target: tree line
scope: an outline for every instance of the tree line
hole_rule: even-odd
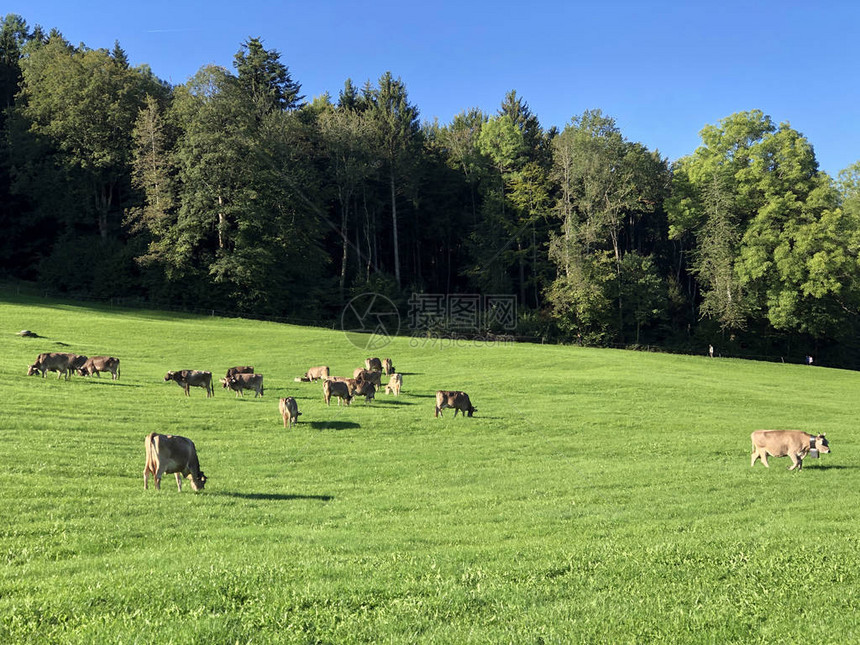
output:
[[[623,135],[613,118],[595,109],[573,117],[563,129],[544,128],[517,91],[509,91],[494,114],[467,108],[448,123],[422,122],[403,81],[389,72],[359,87],[348,78],[338,94],[307,99],[277,52],[252,37],[239,46],[231,70],[206,65],[183,85],[170,86],[144,65],[132,67],[118,42],[111,51],[71,45],[58,30],[30,29],[22,16],[6,15],[0,35],[0,223],[0,268],[7,276],[35,281],[56,291],[100,297],[139,295],[152,301],[265,315],[298,315],[310,319],[333,319],[355,294],[380,292],[405,308],[412,293],[514,294],[518,302],[517,335],[594,344],[658,344],[700,350],[712,341],[726,351],[826,355],[832,364],[860,364],[857,339],[860,302],[860,162],[832,177],[819,169],[812,146],[799,132],[757,110],[734,114],[701,130],[701,146],[674,163]]]

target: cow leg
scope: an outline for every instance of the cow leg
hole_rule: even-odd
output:
[[[802,460],[798,458],[797,454],[791,454],[790,457],[792,461],[792,465],[788,469],[793,471],[796,467],[798,470],[802,468]]]
[[[146,491],[148,488],[148,478],[149,480],[150,470],[148,466],[144,469],[143,475],[144,479],[144,487]]]
[[[161,482],[163,474],[163,472],[160,468],[154,473],[154,477],[155,485],[156,490],[160,490]]]
[[[179,492],[181,492],[182,488],[182,477],[180,472],[176,472],[175,475],[176,480]]]
[[[455,418],[460,410],[460,409],[455,407],[454,410],[454,416]]]
[[[190,388],[188,384],[185,384],[183,387],[185,395],[189,397],[190,397],[190,393],[189,390]]]

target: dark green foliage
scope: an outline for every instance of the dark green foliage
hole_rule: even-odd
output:
[[[524,98],[511,89],[492,116],[472,107],[446,123],[422,123],[403,80],[390,72],[359,86],[348,78],[334,101],[328,91],[307,103],[280,55],[254,36],[241,43],[231,71],[208,65],[182,86],[170,87],[143,65],[134,69],[118,41],[110,50],[71,45],[57,29],[29,28],[24,18],[10,13],[0,33],[0,274],[40,281],[44,288],[103,297],[127,294],[246,313],[316,316],[335,321],[350,295],[376,288],[401,304],[413,293],[515,295],[521,321],[516,334],[592,342],[604,344],[662,344],[687,349],[728,337],[736,350],[767,353],[791,347],[850,358],[860,324],[860,195],[857,167],[845,171],[836,182],[818,169],[812,145],[800,133],[757,110],[735,114],[701,130],[702,146],[671,166],[658,153],[625,138],[614,120],[595,108],[573,118],[563,130],[544,129]]]

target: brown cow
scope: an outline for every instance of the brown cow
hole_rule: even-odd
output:
[[[436,396],[436,401],[435,416],[438,417],[444,408],[452,408],[455,410],[454,415],[456,417],[458,411],[462,412],[465,417],[466,413],[470,418],[477,409],[473,407],[467,394],[461,391],[437,391]]]
[[[236,366],[228,369],[226,373],[226,378],[230,378],[238,374],[254,374],[254,367],[250,366]]]
[[[112,380],[117,380],[120,375],[120,361],[116,358],[108,356],[89,357],[78,371],[81,376],[91,376],[94,374],[100,378],[100,372],[110,372],[112,375]]]
[[[71,373],[77,355],[66,353],[49,352],[51,353],[41,353],[33,364],[29,366],[27,374],[32,375],[39,373],[45,379],[47,371],[54,371],[58,372],[58,379],[63,375],[67,381]]]
[[[382,364],[379,358],[372,358],[374,357],[365,359],[365,368],[369,371],[382,371]]]
[[[356,381],[360,380],[364,380],[374,384],[377,387],[381,387],[381,377],[382,373],[377,371],[371,371],[361,368],[357,368],[354,372],[354,378]]]
[[[769,467],[766,456],[780,457],[789,456],[793,464],[787,468],[802,470],[802,461],[813,449],[825,453],[830,453],[829,445],[824,434],[814,435],[802,431],[784,430],[759,430],[751,433],[752,451],[751,468],[759,457],[765,467]]]
[[[212,375],[210,371],[187,370],[181,370],[179,371],[168,371],[164,378],[164,382],[172,380],[176,382],[179,386],[183,388],[186,396],[190,396],[190,387],[193,386],[205,388],[207,394],[207,398],[214,396],[214,389],[212,385]]]
[[[385,358],[382,362],[383,371],[386,375],[390,375],[395,372],[391,358]]]
[[[181,493],[182,477],[190,477],[192,489],[196,491],[203,490],[207,478],[200,468],[195,446],[191,440],[186,437],[151,433],[145,438],[146,464],[143,474],[145,489],[148,489],[148,479],[150,474],[154,477],[155,487],[159,491],[163,473],[175,474],[177,485]]]
[[[244,396],[243,391],[247,389],[255,391],[255,398],[258,396],[263,396],[264,391],[263,384],[263,374],[254,374],[240,373],[228,378],[219,379],[224,388],[229,388],[237,393],[237,397]]]
[[[364,396],[366,404],[375,398],[376,386],[372,382],[362,379],[356,379],[356,387],[353,392],[354,396]]]
[[[400,393],[402,385],[402,374],[398,373],[394,373],[391,377],[388,383],[385,388],[385,393],[389,394],[393,392],[396,396]]]
[[[330,405],[330,400],[333,396],[339,398],[338,404],[345,403],[345,405],[349,405],[353,397],[353,388],[343,380],[327,379],[324,383],[323,390],[324,394],[324,398],[326,405]]]
[[[327,379],[330,374],[330,370],[328,366],[319,366],[317,367],[313,367],[308,369],[303,378],[308,380],[311,382],[318,379]]]
[[[293,397],[288,397],[279,399],[279,409],[283,419],[284,427],[288,427],[288,421],[290,429],[295,424],[297,424],[297,417],[302,414],[298,409],[296,401]]]

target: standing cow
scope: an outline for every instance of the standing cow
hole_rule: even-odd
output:
[[[365,368],[369,371],[382,371],[382,364],[380,359],[375,357],[365,359]]]
[[[319,379],[327,379],[330,374],[330,368],[327,366],[316,366],[308,369],[306,373],[302,378],[312,382]]]
[[[396,396],[399,395],[402,387],[402,374],[398,373],[394,373],[391,377],[388,383],[385,388],[385,393],[387,394],[394,393]]]
[[[288,397],[279,399],[279,409],[283,419],[284,427],[287,428],[289,423],[290,428],[295,424],[297,424],[297,417],[302,414],[298,409],[296,401],[293,397]]]
[[[186,437],[151,433],[145,439],[146,465],[143,473],[145,489],[148,489],[148,480],[150,475],[154,476],[155,487],[158,491],[164,473],[175,474],[177,485],[181,493],[182,477],[190,477],[192,489],[196,491],[203,490],[206,480],[206,476],[200,468],[195,446],[191,440]]]
[[[112,380],[118,380],[120,373],[120,362],[118,358],[107,356],[89,357],[78,371],[81,376],[91,376],[94,374],[99,377],[101,372],[110,372],[112,376]]]
[[[168,371],[164,378],[165,382],[172,380],[176,382],[179,386],[183,388],[186,396],[191,396],[189,391],[191,386],[201,387],[205,389],[207,394],[207,398],[214,396],[214,389],[212,385],[212,375],[210,371],[187,370],[182,370],[178,371]]]
[[[391,358],[385,358],[382,362],[383,372],[384,370],[385,375],[392,375],[395,371]]]
[[[226,378],[230,378],[238,374],[254,374],[254,366],[237,366],[229,368],[226,373]]]
[[[263,374],[248,374],[242,373],[226,378],[220,380],[224,388],[229,388],[236,392],[236,397],[244,396],[243,391],[247,389],[255,391],[255,398],[258,396],[263,396]]]
[[[455,418],[458,412],[462,412],[465,417],[466,413],[470,418],[477,409],[472,406],[468,394],[461,391],[437,391],[436,396],[436,400],[435,417],[441,416],[443,408],[452,408],[455,410],[454,414]]]
[[[330,406],[330,400],[333,396],[339,399],[338,404],[350,405],[353,395],[354,387],[344,380],[339,380],[327,379],[324,383],[323,390],[325,403]],[[352,381],[352,379],[347,380]]]
[[[51,352],[47,353],[41,353],[33,364],[29,366],[27,374],[32,375],[39,373],[45,379],[47,371],[54,371],[58,372],[58,379],[63,376],[66,380],[87,361],[87,357],[75,354],[56,352]]]
[[[788,470],[802,469],[802,461],[813,449],[825,453],[830,453],[828,442],[824,434],[814,435],[802,431],[780,430],[759,430],[751,433],[752,451],[751,468],[759,458],[765,467],[769,467],[767,456],[779,457],[790,456],[792,463]]]

